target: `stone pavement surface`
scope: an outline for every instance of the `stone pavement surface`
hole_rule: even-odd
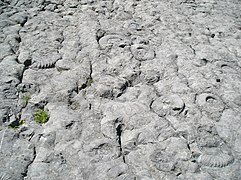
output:
[[[241,180],[241,10],[241,0],[31,0],[0,0],[0,180],[112,180],[214,180]]]

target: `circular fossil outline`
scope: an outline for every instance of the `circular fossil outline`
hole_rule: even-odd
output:
[[[123,47],[128,46],[130,45],[130,41],[123,35],[115,34],[108,34],[106,35],[105,35],[99,39],[99,43],[100,49],[104,49],[108,47],[114,47],[112,46],[117,45],[119,47]]]
[[[149,157],[151,161],[155,164],[156,169],[161,170],[159,171],[169,172],[175,169],[176,161],[174,159],[173,154],[171,154],[159,149],[156,149]]]
[[[141,76],[143,80],[146,84],[151,85],[159,81],[161,77],[161,73],[157,70],[153,69],[155,70],[151,69],[146,70],[142,71],[140,76]]]
[[[155,51],[148,46],[149,45],[139,44],[134,44],[136,45],[132,45],[130,49],[131,49],[131,53],[133,54],[134,58],[140,61],[152,60],[153,59],[157,56],[156,55]]]
[[[175,115],[177,115],[183,112],[185,108],[185,104],[181,97],[179,95],[175,94],[170,94],[172,95],[169,95],[157,98],[152,104],[151,106],[154,111],[160,116],[164,116],[168,114]]]
[[[209,116],[213,119],[214,119],[218,120],[221,116],[222,113],[225,108],[225,104],[223,103],[222,99],[217,96],[217,95],[210,93],[203,93],[198,95],[196,101],[199,106],[203,111],[207,112]]]
[[[217,148],[223,144],[223,142],[221,138],[219,136],[217,132],[215,127],[211,125],[207,125],[205,124],[203,125],[199,125],[197,128],[197,132],[196,141],[199,148],[201,151],[204,148]]]
[[[228,68],[229,69],[228,72],[229,73],[241,74],[238,72],[241,72],[241,66],[240,68],[236,62],[220,61],[216,61],[215,64],[221,71],[223,73],[225,73],[225,68]]]
[[[234,158],[232,154],[231,154],[229,150],[227,151],[225,144],[219,136],[217,132],[215,127],[212,125],[205,124],[203,125],[199,125],[196,130],[197,130],[197,136],[196,138],[197,144],[202,153],[197,159],[197,162],[201,164],[202,165],[210,167],[216,167],[221,168],[226,166],[234,162]]]

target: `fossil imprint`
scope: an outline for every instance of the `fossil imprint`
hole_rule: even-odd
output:
[[[37,52],[33,54],[32,63],[31,67],[41,69],[52,68],[54,67],[56,62],[61,58],[59,54],[57,52],[53,52],[47,53],[43,55],[39,55],[41,54],[41,52]]]
[[[202,165],[210,167],[217,167],[221,168],[233,163],[234,162],[234,158],[230,151],[218,134],[214,126],[208,125],[202,125],[198,127],[197,132],[197,139],[196,139],[198,146],[202,153],[197,159],[197,162],[201,164]]]

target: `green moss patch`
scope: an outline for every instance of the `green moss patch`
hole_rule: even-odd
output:
[[[47,122],[49,118],[48,112],[42,109],[38,109],[34,114],[34,120],[38,123],[43,124]]]

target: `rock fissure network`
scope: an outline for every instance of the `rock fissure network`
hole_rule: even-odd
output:
[[[0,0],[0,180],[124,180],[237,180],[241,179],[241,13],[241,0],[31,0]]]

